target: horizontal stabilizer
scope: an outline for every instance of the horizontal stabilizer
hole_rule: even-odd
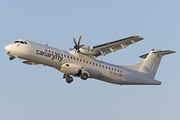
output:
[[[157,51],[151,52],[157,55],[160,55],[161,56],[173,53],[177,53],[175,51],[171,50],[167,50],[163,51]],[[144,58],[144,59],[150,54],[149,53],[139,56],[140,58]],[[153,50],[152,49],[152,51],[153,51]]]

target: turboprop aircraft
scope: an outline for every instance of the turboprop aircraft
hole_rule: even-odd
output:
[[[104,56],[107,54],[112,53],[118,50],[126,47],[131,44],[135,43],[144,39],[143,37],[137,36],[133,36],[126,38],[107,43],[91,47],[84,45],[80,45],[80,40],[81,42],[82,34],[77,43],[74,36],[73,40],[75,45],[71,50],[76,50],[69,52],[51,47],[48,46],[48,44],[44,45],[33,42],[28,40],[18,39],[13,43],[5,46],[5,50],[7,51],[7,55],[10,55],[9,59],[12,60],[16,58],[24,59],[26,61],[23,61],[24,64],[33,65],[41,64],[45,66],[49,66],[54,68],[64,73],[63,79],[64,77],[67,83],[71,83],[73,81],[73,77],[79,77],[83,80],[87,80],[88,78],[92,78],[111,83],[123,85],[159,85],[162,83],[159,81],[154,79],[158,68],[161,61],[162,56],[172,53],[175,53],[175,51],[169,50],[162,51],[157,49],[153,49],[147,54],[140,56],[143,60],[135,65],[131,66],[124,66],[116,65],[109,63],[97,60],[96,58],[101,55]]]

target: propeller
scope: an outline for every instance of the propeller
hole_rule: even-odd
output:
[[[76,41],[74,36],[73,39],[75,45],[74,48],[70,48],[69,50],[74,50],[75,48],[78,53],[80,52],[79,49],[83,46],[85,45],[80,45],[80,42],[83,35],[82,34],[79,38],[78,43]]]

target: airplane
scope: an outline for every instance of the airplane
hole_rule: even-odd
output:
[[[82,34],[79,38],[78,43],[76,41],[74,36],[73,39],[75,47],[69,50],[75,50],[69,52],[51,47],[48,46],[48,43],[44,45],[27,40],[19,39],[13,43],[6,46],[5,45],[5,49],[10,57],[8,58],[11,60],[18,58],[25,60],[22,63],[30,65],[34,65],[41,64],[45,66],[49,66],[54,68],[63,73],[63,80],[65,78],[67,83],[71,83],[73,81],[73,77],[79,77],[83,80],[87,80],[87,79],[91,78],[115,84],[122,85],[159,85],[162,83],[155,79],[154,79],[160,63],[163,56],[169,54],[176,52],[172,50],[166,50],[162,51],[157,49],[153,49],[147,54],[140,56],[144,60],[134,65],[130,66],[126,66],[116,65],[95,59],[100,56],[104,56],[108,54],[127,47],[132,44],[140,41],[144,39],[143,37],[139,36],[133,36],[107,43],[98,45],[92,47],[84,45],[80,45],[80,40],[81,42]]]

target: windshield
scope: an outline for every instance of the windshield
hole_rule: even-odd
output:
[[[14,43],[27,44],[27,42],[25,41],[15,41]]]
[[[21,41],[16,41],[13,43],[19,43]]]

